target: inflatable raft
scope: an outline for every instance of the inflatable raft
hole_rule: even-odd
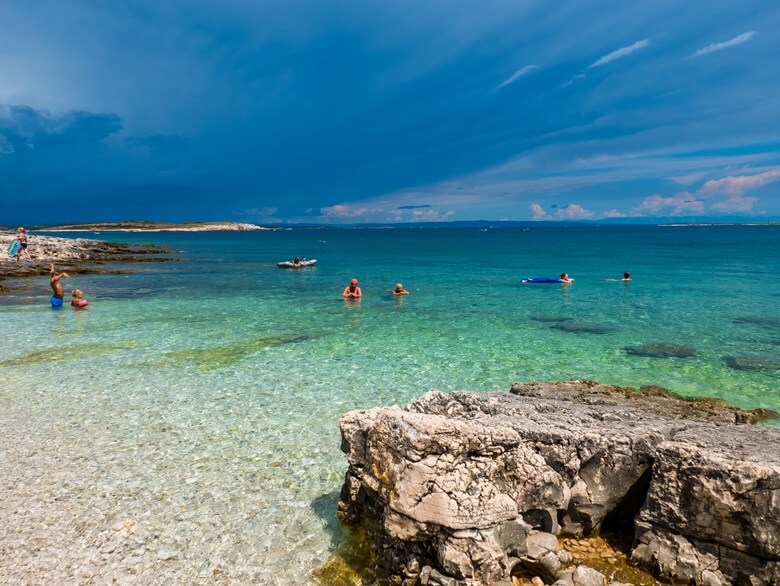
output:
[[[317,259],[308,259],[304,260],[301,260],[297,265],[290,261],[277,262],[277,267],[282,268],[299,268],[312,266],[317,263]]]

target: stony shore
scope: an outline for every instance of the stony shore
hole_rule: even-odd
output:
[[[16,259],[7,254],[6,249],[16,233],[0,233],[0,294],[14,290],[5,280],[49,274],[49,263],[54,263],[59,271],[64,271],[70,274],[100,274],[119,273],[124,271],[116,267],[116,263],[171,262],[178,260],[169,256],[171,251],[166,247],[148,244],[144,245],[135,245],[80,238],[62,238],[28,233],[28,250],[31,257],[31,262],[24,257]]]
[[[392,407],[346,413],[341,419],[342,446],[349,463],[340,503],[342,520],[364,531],[375,557],[369,573],[378,584],[455,586],[502,585],[606,586],[624,584],[681,583],[712,586],[734,584],[765,586],[780,584],[780,430],[750,425],[772,413],[743,411],[708,401],[683,401],[654,388],[643,392],[582,381],[514,384],[510,393],[428,393],[404,408]],[[644,577],[630,576],[627,563],[645,570]],[[597,540],[623,534],[616,547]]]

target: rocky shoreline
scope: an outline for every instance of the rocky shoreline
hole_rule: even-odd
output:
[[[11,292],[16,289],[5,285],[5,280],[44,275],[49,275],[49,263],[54,263],[59,271],[64,271],[70,274],[118,274],[126,271],[112,266],[116,263],[175,262],[180,260],[169,255],[173,252],[167,247],[149,244],[136,245],[81,238],[62,238],[42,235],[28,232],[29,250],[32,261],[22,258],[17,260],[6,253],[6,249],[16,233],[0,233],[0,294]]]
[[[597,586],[652,583],[652,576],[662,581],[712,586],[729,584],[770,585],[780,583],[780,430],[750,425],[773,413],[741,410],[710,401],[684,401],[653,388],[645,392],[584,382],[513,384],[510,393],[428,393],[406,406],[349,412],[341,418],[342,448],[350,462],[340,499],[341,520],[364,531],[374,556],[369,579],[380,584],[453,586],[547,584],[558,586]],[[648,573],[646,582],[592,564],[593,558],[615,567],[621,563],[618,550],[593,548],[586,540],[621,532],[629,537],[624,560]]]

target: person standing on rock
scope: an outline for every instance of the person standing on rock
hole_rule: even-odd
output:
[[[53,309],[59,309],[63,306],[64,292],[62,283],[60,282],[62,278],[68,278],[69,276],[66,272],[57,273],[54,264],[50,263],[50,285],[54,294],[51,298],[51,304]]]
[[[26,256],[29,263],[32,263],[31,257],[28,250],[28,237],[26,229],[23,227],[18,227],[16,238],[19,243],[19,247],[17,251],[16,260],[18,261],[22,254]]]

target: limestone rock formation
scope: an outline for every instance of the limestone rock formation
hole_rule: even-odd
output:
[[[632,560],[664,579],[688,581],[697,584],[777,584],[780,576],[780,431],[746,426],[760,415],[709,402],[683,401],[655,392],[651,394],[574,380],[568,383],[514,384],[510,393],[428,393],[403,409],[396,407],[346,413],[341,420],[342,448],[350,461],[341,498],[342,519],[364,527],[376,554],[376,575],[382,582],[402,584],[509,584],[513,575],[537,576],[547,584],[607,584],[607,578],[584,566],[573,567],[571,555],[558,549],[556,535],[593,535],[606,526],[623,524],[636,532]]]

